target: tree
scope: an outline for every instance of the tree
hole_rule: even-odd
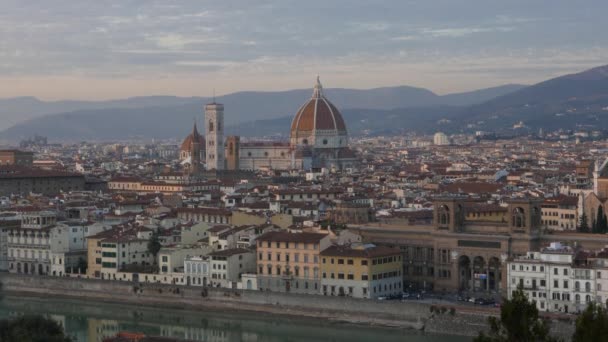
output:
[[[579,232],[588,233],[590,232],[590,228],[588,224],[588,219],[586,213],[583,213],[580,220],[579,231]]]
[[[147,246],[148,251],[153,255],[154,259],[154,263],[156,263],[156,257],[161,248],[162,247],[160,242],[159,237],[158,231],[154,231],[149,240]]]
[[[596,222],[596,228],[595,233],[604,233],[608,232],[608,220],[606,216],[602,207],[603,206],[599,206],[598,208]]]
[[[39,315],[27,315],[16,318],[0,320],[0,341],[44,342],[71,342],[72,340],[66,336],[60,324],[49,318]]]
[[[576,321],[576,329],[571,341],[575,342],[592,342],[605,340],[608,335],[608,311],[601,305],[596,304],[592,301],[587,307],[578,317]]]
[[[488,317],[490,328],[488,336],[481,331],[478,337],[473,340],[476,342],[508,342],[512,341],[525,342],[542,342],[557,341],[549,335],[549,329],[546,322],[539,317],[539,313],[535,303],[529,301],[521,286],[513,293],[513,298],[510,300],[505,299],[501,308],[500,318],[494,317]]]

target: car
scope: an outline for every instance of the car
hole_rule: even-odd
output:
[[[471,303],[475,303],[476,301],[477,300],[473,297],[469,297],[467,301]]]
[[[410,294],[407,292],[406,292],[402,294],[401,299],[406,299],[410,298]]]
[[[477,298],[474,300],[474,304],[479,305],[484,305],[486,304],[486,300],[483,298]]]

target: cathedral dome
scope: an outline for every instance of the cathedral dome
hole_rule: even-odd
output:
[[[335,148],[347,146],[347,131],[345,123],[341,114],[338,110],[323,94],[322,87],[318,77],[312,96],[298,111],[292,121],[290,134],[292,145],[311,145],[318,148]]]

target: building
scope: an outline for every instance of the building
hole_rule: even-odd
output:
[[[50,255],[51,246],[50,237],[51,228],[56,225],[57,219],[55,212],[45,211],[22,213],[21,224],[19,227],[6,228],[7,236],[9,272],[16,273],[46,275],[50,273],[51,260]]]
[[[103,224],[97,223],[92,224],[88,222],[69,221],[59,223],[50,229],[50,250],[51,268],[50,275],[61,276],[71,273],[85,273],[85,268],[87,265],[87,245],[86,240],[88,236],[97,234],[107,229]]]
[[[496,206],[489,206],[485,203],[465,200],[457,198],[437,198],[434,203],[433,225],[375,225],[371,223],[351,228],[363,237],[363,242],[399,248],[402,252],[403,260],[403,279],[405,288],[479,292],[500,292],[505,286],[504,262],[511,255],[525,255],[527,251],[539,249],[541,226],[540,201],[533,199],[511,199],[506,207]]]
[[[204,256],[193,256],[187,257],[184,261],[184,275],[186,279],[186,284],[194,286],[201,286],[205,287],[209,284],[210,274],[210,260],[208,256]]]
[[[392,295],[401,294],[403,290],[402,281],[402,268],[403,262],[400,250],[383,246],[376,246],[372,244],[352,246],[340,246],[334,245],[321,252],[321,276],[322,295],[341,296],[346,296],[358,298],[375,298]]]
[[[280,231],[281,232],[270,232],[257,237],[257,261],[258,289],[272,291],[311,294],[319,294],[321,286],[320,267],[320,253],[331,244],[329,235],[317,233],[292,233]]]
[[[516,258],[508,262],[508,294],[510,299],[517,287],[521,286],[530,299],[536,302],[537,308],[542,311],[559,312],[582,312],[590,302],[596,302],[604,304],[605,293],[601,292],[602,272],[606,272],[603,264],[589,263],[586,257],[586,252],[576,250],[560,243],[552,243],[549,247],[543,249],[539,252],[530,252],[524,256]],[[596,278],[597,274],[599,277],[596,284]]]
[[[14,166],[29,167],[33,167],[33,152],[17,150],[11,149],[13,150],[0,150],[0,166],[7,165]]]
[[[198,132],[196,122],[195,122],[191,133],[185,138],[180,147],[180,163],[192,173],[197,173],[201,166],[201,162],[205,160],[206,146],[205,138]]]
[[[241,170],[280,169],[297,169],[306,170],[323,168],[340,170],[350,168],[356,163],[356,156],[349,146],[348,134],[345,122],[340,112],[325,96],[319,78],[318,78],[313,90],[312,97],[302,105],[296,113],[291,124],[289,142],[252,142],[240,143],[239,166]]]
[[[12,166],[5,167],[0,167],[0,196],[8,196],[12,194],[25,194],[34,193],[46,195],[55,195],[64,192],[85,190],[85,179],[84,175],[69,172]]]
[[[154,258],[147,249],[148,242],[152,234],[152,230],[142,227],[131,227],[117,226],[113,228],[88,237],[87,242],[88,262],[87,275],[92,278],[120,280],[117,276],[117,272],[125,270],[130,271],[146,270],[146,266],[153,265]]]
[[[438,145],[440,146],[445,145],[449,145],[450,143],[448,138],[446,134],[441,132],[436,132],[433,138],[433,141],[434,145]]]
[[[226,161],[226,165],[225,170],[240,170],[240,154],[241,150],[240,137],[238,136],[228,136],[226,139],[225,155]]]
[[[208,255],[210,259],[210,286],[217,287],[222,287],[236,289],[238,284],[241,280],[241,274],[255,272],[256,262],[255,252],[251,250],[242,248],[231,248],[209,253]]]
[[[224,170],[224,155],[225,151],[224,142],[224,136],[223,132],[224,128],[224,105],[215,102],[205,105],[206,140],[206,166],[207,170]]]
[[[574,196],[569,196],[561,195],[554,197],[545,199],[544,203],[541,206],[541,211],[542,215],[541,222],[545,228],[553,230],[576,230],[579,221],[578,214],[578,197]]]

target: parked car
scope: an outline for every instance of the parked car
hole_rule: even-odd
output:
[[[473,303],[477,302],[475,301],[477,300],[473,297],[469,297],[468,300],[468,302]]]

